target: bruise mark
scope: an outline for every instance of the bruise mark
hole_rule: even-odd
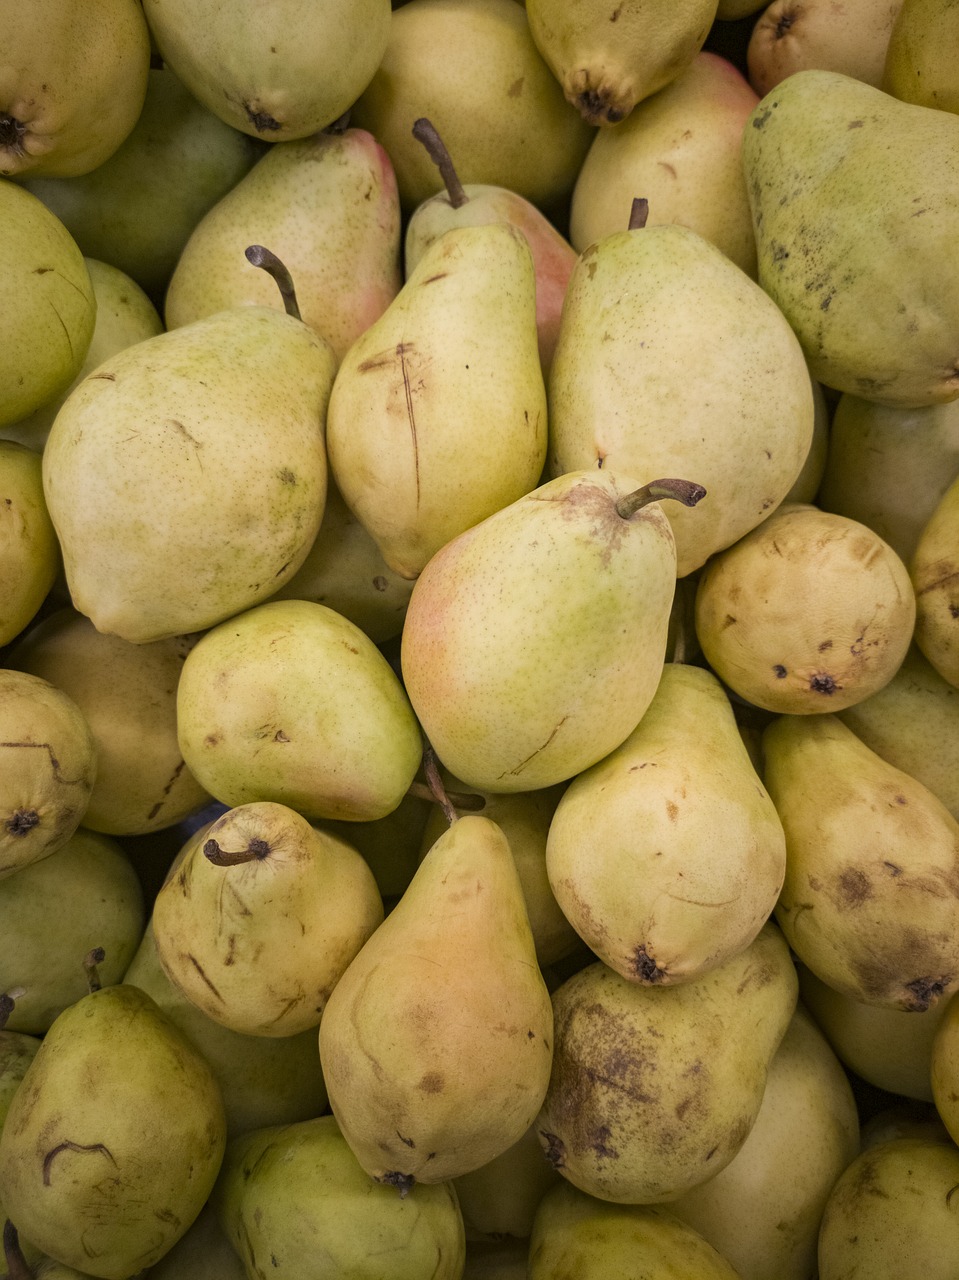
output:
[[[404,387],[404,391],[412,443],[415,479],[416,505],[418,510],[420,503],[420,473],[417,436],[411,385],[406,360],[407,345],[401,342],[396,347],[396,354],[399,358]]]
[[[859,907],[873,896],[872,886],[868,876],[861,869],[849,867],[842,871],[837,880],[839,901],[845,906],[851,908]]]
[[[202,448],[202,443],[192,436],[183,423],[178,420],[168,418],[167,423],[178,431],[197,449]]]
[[[818,673],[810,678],[809,685],[811,691],[828,696],[839,690],[843,687],[838,684],[832,676],[827,673]]]
[[[17,838],[23,838],[40,823],[40,814],[35,810],[26,810],[21,808],[14,811],[6,821],[5,828],[8,834]]]
[[[189,961],[194,968],[201,979],[215,997],[220,1003],[224,1003],[223,998],[200,964],[193,955],[188,953],[184,958]]]
[[[566,1148],[562,1140],[557,1135],[540,1129],[539,1135],[542,1140],[546,1157],[554,1169],[558,1171],[565,1167]]]
[[[415,1149],[415,1143],[413,1139],[404,1136],[396,1129],[396,1135],[402,1143],[411,1149]]]
[[[520,96],[522,92],[525,78],[524,76],[519,76],[510,86],[507,93],[510,98],[515,98]]]
[[[283,127],[273,116],[266,112],[255,110],[251,104],[243,101],[242,105],[250,123],[258,133],[278,132]]]
[[[415,1177],[409,1174],[405,1174],[398,1171],[390,1171],[379,1176],[375,1180],[380,1183],[394,1187],[398,1190],[401,1199],[405,1199],[415,1184]]]
[[[421,282],[424,286],[447,277],[448,273],[446,272],[438,272]]]
[[[679,806],[673,801],[667,800],[665,805],[668,818],[674,823],[678,820],[679,812]]]
[[[786,667],[781,664],[775,664],[772,669],[775,675],[778,679],[782,679],[786,677],[787,673]]]
[[[160,799],[150,809],[147,816],[148,821],[151,821],[158,815],[176,782],[185,767],[185,763],[182,759],[174,770],[170,778],[164,788]]]
[[[114,1166],[118,1167],[115,1159],[107,1147],[101,1143],[83,1145],[68,1141],[64,1141],[48,1151],[44,1158],[42,1166],[42,1181],[44,1186],[51,1186],[51,1167],[56,1157],[64,1151],[71,1151],[77,1153],[98,1153],[108,1158]]]
[[[111,372],[107,371],[105,372],[90,373],[88,380],[106,380],[116,382],[116,375]]]
[[[444,1087],[444,1081],[442,1075],[437,1072],[428,1072],[420,1080],[417,1087],[425,1093],[434,1094],[442,1092]]]
[[[908,1006],[909,1011],[924,1012],[939,1000],[950,980],[943,978],[921,977],[904,984],[904,990],[908,993],[910,998]]]

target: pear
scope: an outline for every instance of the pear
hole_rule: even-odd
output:
[[[61,545],[67,582],[74,605],[100,629],[138,644],[204,629],[267,598],[301,565],[319,528],[325,499],[327,466],[322,433],[336,362],[330,346],[299,319],[265,306],[232,307],[178,329],[142,341],[109,358],[75,388],[55,419],[43,455],[44,493]]]
[[[328,996],[358,950],[383,920],[383,906],[372,873],[360,854],[343,841],[314,829],[301,815],[283,805],[263,801],[233,808],[205,828],[191,843],[153,902],[153,928],[159,959],[171,981],[207,1016],[232,1030],[249,1035],[285,1037],[317,1027]]]
[[[34,618],[57,578],[61,565],[59,544],[47,510],[43,492],[40,453],[14,441],[0,440],[0,485],[4,500],[0,510],[0,645],[6,645],[20,634]]]
[[[785,504],[735,544],[712,558],[699,577],[695,605],[695,629],[704,654],[715,673],[741,697],[770,711],[793,714],[837,712],[875,693],[893,678],[911,644],[917,609],[907,567],[889,544],[860,522],[822,511],[813,504]]]
[[[15,1004],[15,999],[4,992],[0,997],[0,1133],[2,1131],[10,1104],[41,1044],[40,1038],[5,1029],[6,1021]],[[11,1273],[3,1255],[10,1252],[8,1239],[12,1225],[8,1220],[0,1194],[0,1220],[4,1225],[4,1248],[0,1256],[0,1277],[7,1277]],[[40,1254],[28,1241],[18,1241],[18,1248],[25,1265],[36,1262]],[[34,1280],[31,1273],[23,1276],[23,1280]]]
[[[0,668],[0,751],[4,765],[0,780],[0,882],[21,869],[53,854],[74,834],[83,818],[96,777],[96,748],[91,729],[79,706],[62,690],[38,676]]]
[[[455,158],[462,182],[503,186],[544,209],[565,202],[594,132],[565,101],[562,90],[534,45],[524,7],[513,0],[409,0],[393,12],[389,40],[380,65],[351,111],[351,124],[370,131],[388,151],[396,171],[402,205],[408,214],[436,191],[436,168],[411,133],[415,120],[427,115]]]
[[[946,1006],[932,1040],[929,1062],[929,1079],[931,1096],[939,1116],[954,1142],[959,1142],[959,1004],[951,999]]]
[[[327,447],[332,474],[348,506],[369,531],[388,565],[403,577],[415,578],[434,553],[458,534],[536,487],[546,458],[546,398],[537,345],[534,267],[525,235],[508,223],[453,227],[426,252],[391,305],[354,343],[339,366],[330,399],[327,426]]]
[[[786,496],[784,502],[816,502],[826,464],[830,438],[832,410],[821,384],[813,380],[814,415],[813,436],[803,467]]]
[[[216,1216],[212,1203],[208,1201],[189,1229],[177,1242],[149,1271],[150,1280],[246,1280],[247,1274],[241,1259],[232,1247]]]
[[[496,823],[478,814],[457,818],[431,848],[398,904],[357,955],[332,991],[319,1027],[320,1058],[333,1113],[360,1166],[377,1181],[406,1191],[416,1183],[437,1183],[476,1170],[512,1146],[532,1124],[546,1091],[552,1053],[552,1019],[549,995],[537,964],[521,887],[507,839]]]
[[[622,0],[612,12],[594,0],[578,0],[568,5],[556,0],[527,0],[526,7],[534,43],[562,86],[567,99],[591,125],[614,125],[628,116],[635,105],[671,83],[686,68],[704,44],[716,15],[717,0]]]
[[[769,1064],[789,1024],[797,1001],[797,977],[787,944],[778,928],[768,922],[749,946],[695,982],[657,987],[633,983],[598,961],[577,972],[553,993],[555,1041],[552,1076],[537,1127],[544,1150],[566,1180],[591,1196],[622,1204],[651,1204],[672,1200],[721,1171],[740,1150],[759,1114]]]
[[[344,820],[323,820],[316,824],[320,829],[342,837],[360,852],[372,870],[382,897],[391,905],[405,891],[421,860],[423,834],[434,804],[431,798],[427,800],[415,780],[394,810],[381,818],[363,822]]]
[[[0,428],[17,422],[65,391],[81,367],[94,332],[96,301],[90,277],[80,249],[62,222],[35,196],[10,181],[0,178],[0,220],[5,228],[0,265],[2,316],[0,323]]]
[[[659,985],[695,981],[751,944],[775,906],[785,873],[786,839],[774,805],[753,768],[730,703],[717,677],[703,668],[667,662],[651,705],[625,742],[568,784],[549,827],[546,855],[548,878],[562,910],[594,953],[621,976],[637,983]]]
[[[741,159],[742,126],[759,99],[738,69],[728,59],[704,50],[671,83],[639,104],[616,129],[599,129],[579,170],[570,205],[570,239],[580,253],[594,242],[626,228],[634,196],[641,195],[649,205],[648,226],[681,223],[712,243],[749,275],[756,277],[756,249]]]
[[[948,401],[959,395],[959,312],[950,251],[959,221],[959,203],[953,195],[959,157],[959,122],[948,112],[902,103],[877,88],[835,71],[796,71],[759,101],[743,134],[743,156],[759,258],[759,281],[799,337],[815,378],[830,388],[886,404],[914,407]]]
[[[169,330],[226,308],[243,304],[283,306],[274,284],[243,257],[246,245],[263,243],[278,255],[295,280],[300,313],[307,324],[330,343],[339,361],[353,341],[380,316],[400,287],[400,213],[395,178],[389,156],[368,132],[354,128],[339,132],[330,131],[275,145],[198,221],[174,269],[165,298],[164,315]]]
[[[368,84],[385,52],[390,28],[389,0],[327,0],[305,5],[299,0],[281,0],[266,11],[252,0],[240,0],[226,9],[214,0],[145,0],[143,8],[159,52],[194,96],[233,128],[272,143],[306,137],[338,120]]]
[[[797,338],[764,291],[710,242],[682,225],[643,226],[641,208],[631,226],[597,241],[582,253],[569,283],[561,328],[548,386],[550,422],[549,474],[589,467],[609,468],[646,481],[656,476],[693,474],[709,495],[694,513],[672,503],[666,510],[677,541],[677,576],[684,577],[756,526],[781,503],[801,471],[813,438],[814,404],[810,378]]]
[[[150,58],[150,35],[138,0],[39,0],[6,13],[4,24],[4,76],[0,104],[0,174],[18,176],[26,173],[71,176],[87,173],[109,158],[133,128],[143,104]]]
[[[959,522],[959,475],[951,481],[921,530],[910,565],[910,569],[916,602],[915,643],[941,677],[954,686],[959,686],[959,633],[956,628],[959,615],[959,592],[956,587],[958,565],[955,550],[956,533]]]
[[[273,801],[295,809],[311,820],[326,818],[361,822],[382,818],[398,806],[414,778],[422,756],[421,732],[405,691],[385,656],[360,629],[328,607],[308,601],[268,601],[203,634],[184,662],[177,693],[178,736],[183,758],[198,780],[221,802],[233,806],[255,801]]]
[[[530,791],[569,779],[616,748],[639,722],[654,694],[661,675],[676,572],[674,536],[657,498],[671,496],[693,503],[702,498],[703,488],[691,482],[668,481],[639,488],[621,474],[600,470],[572,472],[550,481],[452,540],[433,556],[414,586],[402,635],[401,666],[410,701],[440,761],[468,786],[496,792]]]
[[[452,1180],[463,1216],[468,1239],[529,1238],[538,1206],[545,1194],[560,1181],[560,1176],[545,1158],[535,1127],[531,1126],[513,1145],[481,1167]]]
[[[786,877],[775,914],[798,958],[829,986],[864,1003],[921,1012],[959,987],[959,823],[927,788],[871,751],[837,716],[782,715],[764,731],[765,781],[785,829],[787,845]]]
[[[872,1114],[862,1127],[860,1137],[860,1150],[864,1151],[885,1141],[903,1137],[918,1137],[950,1144],[951,1139],[933,1104],[906,1100],[893,1101]]]
[[[188,1229],[210,1194],[225,1150],[225,1123],[220,1092],[208,1065],[143,991],[122,983],[93,991],[65,1010],[50,1028],[12,1101],[0,1139],[0,1194],[6,1211],[20,1232],[57,1261],[106,1280],[122,1280],[158,1260]]]
[[[905,0],[901,3],[887,45],[880,87],[899,100],[946,111],[959,112],[959,82],[954,61],[949,54],[959,34],[955,6],[945,0]]]

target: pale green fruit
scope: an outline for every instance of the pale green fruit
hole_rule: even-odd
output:
[[[717,677],[703,668],[667,662],[653,700],[631,736],[608,756],[573,779],[561,798],[549,828],[545,860],[550,883],[563,912],[595,954],[627,980],[644,984],[665,985],[695,981],[745,948],[754,940],[775,906],[785,873],[786,839],[774,805],[756,773],[736,724],[732,707]]]
[[[0,179],[0,220],[4,228],[0,267],[2,318],[0,322],[0,427],[16,423],[65,391],[79,371],[91,341],[95,324],[96,300],[89,274],[80,249],[62,222],[33,195],[7,179]]]
[[[951,248],[959,221],[959,204],[954,193],[959,165],[959,122],[950,113],[900,102],[872,86],[837,72],[807,69],[790,75],[758,103],[743,134],[743,155],[759,258],[759,281],[799,337],[815,377],[826,386],[885,404],[913,407],[948,401],[959,395],[959,290],[954,286]]]
[[[510,224],[496,223],[451,229],[424,254],[395,299],[353,344],[338,368],[328,411],[327,446],[331,470],[344,500],[372,536],[388,565],[403,577],[416,578],[431,556],[458,534],[532,490],[539,482],[547,452],[546,396],[537,344],[534,267],[526,236]]]
[[[559,1181],[559,1175],[546,1159],[535,1128],[531,1126],[513,1145],[484,1165],[453,1180],[469,1239],[529,1238],[537,1208],[545,1193]]]
[[[887,1277],[913,1276],[931,1280],[953,1280],[959,1268],[959,1210],[954,1193],[959,1179],[959,1148],[936,1141],[904,1138],[877,1145],[854,1159],[835,1185],[825,1207],[818,1246],[818,1280],[883,1280]]]
[[[105,161],[115,151],[134,126],[144,101],[150,55],[149,34],[140,4],[135,0],[36,0],[33,4],[11,8],[4,20],[4,64],[0,116],[3,127],[0,145],[0,173],[5,175],[38,174],[73,176],[87,173]]]
[[[766,924],[751,945],[695,982],[653,988],[629,981],[599,961],[584,968],[553,993],[555,1041],[551,1083],[536,1125],[544,1149],[562,1175],[581,1191],[615,1203],[650,1204],[671,1200],[717,1174],[739,1152],[759,1114],[769,1064],[795,1011],[798,983],[785,938],[773,924]]]
[[[213,1021],[172,983],[160,964],[151,920],[122,980],[144,990],[208,1061],[219,1083],[224,1102],[228,1134],[232,1136],[261,1126],[292,1123],[321,1114],[327,1109],[327,1097],[318,1058],[315,1029],[281,1038],[240,1034]]]
[[[242,1261],[233,1248],[220,1225],[211,1202],[207,1202],[194,1223],[169,1251],[149,1270],[149,1280],[247,1280],[247,1274]]]
[[[184,759],[199,781],[219,800],[232,806],[266,799],[290,806],[308,817],[368,821],[385,816],[398,806],[414,777],[422,754],[421,732],[402,685],[383,654],[358,627],[325,606],[306,601],[271,601],[236,617],[205,634],[184,662],[177,694],[178,734]]]
[[[959,36],[959,14],[951,0],[903,0],[888,41],[881,84],[885,91],[900,100],[941,110],[959,112],[959,79],[952,54]]]
[[[0,882],[26,866],[48,857],[67,842],[83,819],[96,777],[96,746],[88,722],[72,698],[43,678],[7,669],[0,669],[0,758],[4,764],[0,780]]]
[[[803,467],[786,496],[783,502],[802,502],[811,503],[816,501],[826,466],[831,430],[831,411],[821,384],[813,380],[814,415],[813,438]]]
[[[402,635],[402,671],[413,707],[441,762],[467,785],[494,792],[529,791],[564,781],[605,756],[626,738],[645,712],[661,676],[676,569],[674,536],[658,500],[617,510],[636,489],[636,482],[606,470],[569,473],[541,486],[451,541],[432,558],[414,586]]]
[[[954,1000],[949,1000],[932,1041],[929,1074],[932,1098],[940,1118],[954,1141],[959,1143],[959,1004]]]
[[[62,547],[66,577],[74,605],[100,629],[137,644],[204,629],[267,598],[301,565],[319,528],[325,499],[327,467],[322,434],[336,360],[329,345],[299,320],[266,307],[236,307],[127,347],[98,367],[70,395],[53,424],[42,459],[45,498]]]
[[[739,1274],[699,1233],[675,1216],[671,1211],[639,1204],[620,1205],[601,1201],[566,1184],[550,1192],[541,1202],[530,1241],[528,1278],[532,1280],[562,1280],[573,1275],[579,1280],[607,1280],[611,1276],[631,1280],[717,1280],[739,1280]]]
[[[59,217],[87,256],[112,264],[133,278],[159,304],[178,258],[193,229],[207,210],[247,172],[263,151],[263,145],[226,124],[197,101],[168,67],[150,69],[143,109],[132,131],[114,154],[90,173],[73,179],[27,178],[25,185]]]
[[[810,376],[796,336],[763,290],[709,241],[682,225],[623,228],[585,249],[570,280],[548,388],[550,421],[549,467],[551,475],[596,466],[647,481],[660,476],[688,476],[706,488],[706,497],[693,512],[671,503],[664,508],[676,538],[678,577],[684,577],[759,524],[781,503],[803,467],[813,436],[814,404]]]
[[[454,1178],[486,1164],[518,1140],[534,1120],[548,1083],[552,1045],[552,1018],[548,992],[538,967],[519,879],[506,836],[491,819],[469,814],[456,820],[433,846],[399,902],[350,965],[333,990],[319,1026],[320,1056],[332,1110],[359,1163],[376,1181],[402,1188]]]
[[[138,835],[172,826],[203,806],[209,797],[184,764],[177,740],[176,693],[183,662],[198,638],[194,633],[140,645],[98,631],[89,619],[68,606],[44,618],[20,638],[8,658],[10,666],[54,683],[79,706],[92,735],[96,752],[96,775],[83,819],[84,827],[113,835]]]
[[[633,199],[639,195],[649,201],[647,226],[680,223],[706,238],[753,278],[756,274],[756,248],[741,158],[742,126],[759,99],[737,68],[728,60],[710,52],[701,52],[670,84],[638,105],[619,127],[598,130],[577,177],[570,208],[570,239],[580,253],[596,241],[627,228]]]
[[[959,477],[955,477],[943,494],[922,529],[910,565],[910,569],[916,600],[915,642],[936,671],[951,685],[959,686],[959,593],[956,584],[959,561],[955,549],[957,529],[959,525]]]
[[[929,789],[873,752],[834,715],[780,716],[764,732],[765,780],[786,832],[788,867],[775,914],[797,957],[825,983],[861,1002],[921,1013],[959,986],[959,823]]]
[[[0,508],[0,645],[7,645],[32,621],[57,578],[60,567],[60,550],[43,494],[40,454],[14,441],[0,440],[0,488],[3,498]]]
[[[412,134],[413,123],[424,115],[431,120],[454,157],[461,181],[503,186],[543,208],[563,201],[570,191],[593,132],[565,100],[562,90],[534,45],[524,7],[511,0],[410,0],[393,12],[388,45],[375,75],[350,112],[352,124],[369,130],[386,147],[395,167],[402,204],[410,212],[438,189],[434,165]]]
[[[144,0],[144,9],[152,35],[163,58],[200,102],[234,128],[271,143],[306,137],[338,120],[366,87],[383,57],[390,31],[390,5],[387,0],[280,0],[266,8],[252,0],[241,0],[226,7],[214,0]]]
[[[669,84],[686,68],[704,44],[716,15],[717,0],[625,0],[610,14],[607,7],[594,0],[527,0],[526,8],[534,43],[562,86],[567,99],[591,125],[613,125],[624,119],[636,104]]]
[[[356,953],[383,920],[383,905],[372,873],[360,854],[343,841],[314,829],[301,815],[281,804],[259,802],[233,808],[206,827],[189,845],[154,900],[153,929],[159,959],[171,981],[212,1020],[244,1034],[283,1038],[318,1026],[329,994]]]
[[[65,1010],[51,1027],[11,1104],[0,1140],[0,1193],[7,1213],[24,1235],[52,1258],[106,1280],[123,1280],[156,1261],[185,1233],[210,1194],[225,1148],[225,1122],[219,1089],[208,1065],[144,992],[123,984],[92,992]]]
[[[326,820],[318,823],[319,828],[344,839],[360,852],[372,870],[382,897],[386,899],[398,898],[406,889],[420,861],[423,832],[434,804],[410,789],[395,808],[382,818],[361,822],[345,820]]]
[[[268,1272],[278,1280],[404,1280],[429,1276],[431,1280],[460,1280],[464,1262],[464,1229],[455,1191],[449,1182],[417,1186],[401,1197],[393,1187],[372,1184],[350,1150],[331,1115],[296,1124],[245,1135],[229,1146],[213,1202],[250,1276]]]
[[[917,610],[907,567],[895,551],[866,525],[808,504],[785,504],[733,545],[711,559],[699,577],[695,606],[696,636],[711,667],[727,685],[748,702],[774,712],[796,714],[835,713],[875,693],[894,677],[911,643]]]
[[[14,1030],[42,1036],[61,1012],[81,998],[89,988],[83,960],[97,947],[106,953],[97,970],[103,987],[119,983],[140,942],[146,920],[143,893],[135,868],[117,843],[108,837],[80,829],[56,852],[0,882],[0,992],[19,992],[6,1026]]]
[[[395,178],[388,155],[372,136],[363,130],[349,129],[342,133],[316,133],[300,140],[276,144],[198,221],[175,267],[165,297],[164,311],[167,327],[173,329],[228,307],[253,304],[283,308],[275,283],[245,260],[244,251],[249,244],[264,244],[281,259],[293,278],[302,320],[330,343],[338,359],[383,311],[401,287],[400,212]]]
[[[770,1064],[762,1102],[756,1121],[738,1154],[719,1174],[669,1204],[669,1210],[694,1228],[734,1265],[742,1280],[807,1280],[814,1275],[820,1220],[832,1186],[859,1151],[859,1122],[854,1094],[841,1064],[808,1013],[799,1005]]]

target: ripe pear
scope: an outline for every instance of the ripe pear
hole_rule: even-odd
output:
[[[561,1181],[560,1176],[545,1158],[535,1127],[531,1125],[517,1142],[483,1166],[452,1180],[463,1216],[468,1239],[529,1238],[537,1208],[545,1193]]]
[[[42,458],[46,501],[62,547],[66,578],[74,605],[100,629],[136,644],[205,629],[267,598],[301,565],[319,528],[325,499],[327,466],[322,433],[336,362],[330,346],[299,319],[264,306],[234,307],[128,347],[103,363],[72,391],[52,426]]]
[[[328,406],[327,445],[330,467],[344,500],[370,533],[388,565],[402,576],[415,579],[431,556],[455,536],[536,487],[546,458],[546,397],[537,344],[534,266],[525,235],[509,223],[454,227],[428,249],[394,300],[352,345],[339,366]]]
[[[549,474],[589,467],[609,468],[646,481],[656,476],[692,474],[709,495],[694,513],[672,503],[665,509],[677,541],[677,576],[684,577],[758,524],[781,503],[801,471],[813,437],[814,403],[810,377],[795,334],[761,288],[707,239],[681,225],[645,226],[638,224],[611,234],[584,250],[571,277],[548,388],[550,421]]]
[[[252,0],[239,0],[226,9],[214,0],[145,0],[143,7],[154,40],[161,55],[196,98],[233,128],[272,143],[307,137],[339,119],[368,84],[386,49],[391,15],[389,0],[324,0],[307,5],[298,0],[281,0],[266,9]]]
[[[628,116],[635,105],[670,83],[686,68],[704,44],[716,15],[717,0],[622,0],[612,12],[595,0],[577,0],[565,4],[558,0],[527,0],[526,8],[532,35],[539,51],[562,86],[567,99],[590,125],[614,125]]]
[[[29,173],[65,176],[86,174],[109,158],[133,128],[143,104],[150,58],[150,37],[142,9],[137,0],[42,0],[10,10],[4,17],[4,71],[0,105],[0,173],[11,177]]]
[[[544,1150],[563,1176],[577,1188],[601,1199],[626,1204],[651,1204],[671,1200],[721,1171],[740,1150],[759,1113],[769,1064],[789,1024],[797,1001],[798,980],[785,938],[768,922],[749,946],[694,982],[658,987],[633,983],[598,961],[577,972],[553,993],[555,1041],[552,1076],[537,1127]]]
[[[9,180],[0,178],[0,219],[4,228],[0,267],[2,315],[0,322],[0,428],[19,421],[65,391],[80,369],[94,332],[96,301],[90,276],[80,249],[62,222],[35,196]]]
[[[704,50],[670,84],[636,106],[627,119],[614,129],[598,130],[578,174],[570,206],[570,240],[580,253],[596,241],[627,228],[633,198],[640,195],[649,202],[648,226],[681,223],[710,241],[750,276],[756,277],[756,248],[741,158],[742,126],[759,99],[739,70],[728,59]]]
[[[538,966],[521,887],[508,841],[496,823],[478,814],[457,818],[432,847],[397,905],[355,958],[332,991],[319,1027],[320,1056],[332,1111],[358,1162],[376,1180],[406,1191],[416,1183],[439,1183],[481,1167],[515,1143],[533,1122],[547,1088],[552,1052],[552,1019],[549,995]]]
[[[834,715],[781,715],[764,732],[765,781],[785,829],[787,845],[786,877],[775,914],[798,958],[827,985],[865,1003],[921,1013],[959,986],[959,823],[924,785],[879,757]]]
[[[619,472],[575,471],[551,480],[448,543],[432,558],[414,586],[402,635],[401,666],[411,704],[440,761],[468,786],[495,792],[528,791],[565,781],[613,750],[630,734],[650,703],[661,675],[676,572],[674,536],[657,498],[679,494],[692,503],[702,497],[702,486],[678,481],[639,487]]]
[[[910,569],[916,602],[915,642],[936,671],[953,686],[959,686],[959,592],[956,587],[958,564],[955,548],[957,527],[959,523],[959,475],[951,481],[921,530],[910,565]]]
[[[212,1203],[208,1201],[190,1228],[164,1256],[149,1271],[150,1280],[247,1280],[247,1274],[241,1259],[235,1251],[217,1219]]]
[[[954,283],[951,250],[959,223],[959,204],[953,195],[959,168],[959,121],[951,113],[904,103],[852,77],[827,70],[805,70],[790,75],[758,103],[743,133],[743,156],[759,258],[759,281],[799,337],[815,378],[830,388],[886,404],[914,407],[948,401],[959,395],[959,288]]]
[[[783,504],[768,519],[710,561],[699,577],[695,606],[696,633],[706,658],[717,675],[743,699],[773,712],[796,714],[837,712],[877,692],[895,675],[910,645],[917,610],[906,565],[889,545],[865,525],[809,504]]]
[[[959,80],[951,53],[959,36],[958,16],[954,5],[947,0],[903,0],[888,40],[880,87],[899,100],[946,111],[959,112]]]
[[[4,499],[0,509],[0,645],[6,645],[20,634],[34,618],[55,582],[61,566],[59,544],[47,510],[43,492],[40,453],[14,441],[0,440],[0,486]]]
[[[954,1142],[959,1141],[959,1006],[951,999],[946,1006],[931,1044],[929,1064],[930,1092],[938,1114]]]
[[[210,1194],[225,1150],[225,1121],[219,1089],[208,1065],[145,992],[122,983],[91,992],[64,1011],[52,1025],[12,1101],[0,1139],[0,1194],[9,1217],[29,1240],[57,1261],[106,1280],[123,1280],[158,1260],[188,1229]]]
[[[178,737],[184,760],[201,784],[217,799],[231,806],[266,800],[287,805],[308,817],[368,821],[385,816],[398,806],[414,778],[422,756],[422,735],[405,691],[385,656],[360,629],[328,607],[308,601],[269,601],[206,632],[185,659],[177,691]]]
[[[561,798],[549,828],[545,859],[550,883],[564,913],[595,954],[624,978],[641,984],[662,985],[695,981],[752,943],[775,906],[785,873],[786,839],[774,805],[753,768],[730,703],[717,677],[703,668],[667,662],[653,701],[628,739],[605,758],[573,779]]]

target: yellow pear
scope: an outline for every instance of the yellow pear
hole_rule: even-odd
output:
[[[0,508],[0,645],[5,645],[16,638],[34,618],[54,584],[61,566],[60,549],[43,494],[41,457],[39,453],[16,441],[0,440],[0,482],[4,500]]]
[[[955,477],[943,494],[922,529],[910,565],[910,569],[916,600],[915,642],[938,673],[953,686],[959,686],[959,590],[956,585],[959,578],[959,557],[956,553],[956,537],[959,526],[959,477]]]
[[[929,1069],[930,1091],[938,1114],[954,1142],[959,1142],[959,1004],[950,998],[932,1040]]]
[[[959,79],[952,54],[959,34],[959,16],[950,0],[903,0],[888,40],[881,84],[884,90],[899,100],[953,112],[959,111]]]

